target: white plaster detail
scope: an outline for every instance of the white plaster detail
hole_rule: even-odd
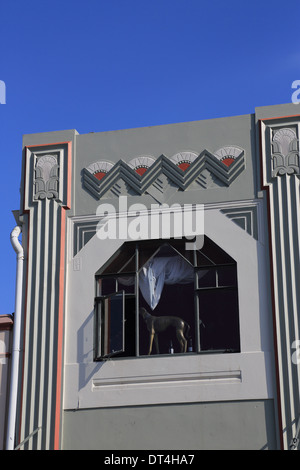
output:
[[[106,173],[114,166],[112,163],[105,161],[99,161],[91,164],[87,167],[86,168],[90,173],[94,174],[100,172]]]
[[[273,148],[272,159],[273,166],[272,169],[272,176],[297,173],[299,172],[299,158],[298,141],[296,133],[293,129],[287,128],[282,128],[274,132],[272,143]]]
[[[191,164],[198,156],[199,155],[193,152],[179,152],[181,153],[177,153],[171,157],[170,158],[171,162],[172,160],[176,166],[181,165],[179,164],[186,163]]]
[[[73,270],[76,271],[80,271],[82,266],[82,258],[78,257],[73,260]]]
[[[242,154],[243,150],[235,146],[224,146],[216,151],[214,154],[214,155],[217,159],[221,161],[227,158],[231,158],[235,160],[237,158]]]
[[[35,169],[35,199],[56,198],[58,197],[58,181],[59,183],[58,170],[59,166],[57,161],[57,157],[49,154],[50,155],[44,155],[38,158],[36,162]]]
[[[128,162],[128,166],[133,169],[136,170],[140,168],[149,168],[155,161],[155,159],[151,156],[146,155],[142,155],[137,157],[136,157],[131,160]]]

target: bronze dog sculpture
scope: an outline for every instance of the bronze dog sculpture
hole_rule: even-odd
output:
[[[169,327],[175,328],[176,336],[180,346],[180,352],[186,352],[187,348],[187,340],[190,327],[185,321],[178,317],[174,316],[162,316],[160,317],[151,315],[145,308],[140,308],[139,312],[145,322],[150,335],[149,338],[150,342],[149,346],[148,355],[152,353],[153,339],[157,354],[159,354],[158,334],[164,331]]]

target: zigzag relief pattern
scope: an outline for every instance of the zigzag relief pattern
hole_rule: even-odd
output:
[[[196,178],[195,182],[192,187],[196,189],[196,185],[195,184],[199,185],[204,189],[218,187],[224,187],[225,183],[223,182],[216,176],[213,173],[206,169],[204,169],[199,176],[199,177]]]
[[[242,207],[226,209],[222,209],[221,212],[223,213],[237,225],[244,230],[255,239],[258,240],[258,211],[256,206],[252,207]]]
[[[159,192],[163,193],[170,188],[174,190],[201,189],[212,187],[229,186],[245,168],[244,150],[233,146],[220,148],[214,155],[206,149],[198,155],[192,152],[180,152],[169,158],[163,155],[156,159],[150,156],[140,156],[133,159],[128,163],[120,159],[116,164],[105,161],[96,162],[83,169],[82,174],[84,187],[88,190],[98,199],[104,197],[129,193],[139,195],[147,193]]]

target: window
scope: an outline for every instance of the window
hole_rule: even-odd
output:
[[[124,334],[124,314],[125,310],[124,295],[124,290],[107,296],[103,296],[97,303],[97,324],[96,328],[98,341],[97,342],[97,347],[96,356],[107,357],[111,355],[122,353],[125,347],[124,343],[125,339]]]
[[[237,279],[237,266],[235,260],[206,236],[204,244],[200,251],[185,250],[185,240],[153,240],[133,242],[126,242],[95,275],[96,285],[95,310],[95,360],[103,360],[112,356],[129,357],[163,354],[178,354],[218,352],[238,352],[240,348]]]

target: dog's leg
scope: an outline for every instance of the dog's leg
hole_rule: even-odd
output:
[[[188,351],[187,350],[188,339],[190,334],[190,328],[189,324],[185,322],[184,332],[183,333],[185,348],[184,352]]]
[[[158,336],[155,332],[154,337],[154,341],[155,345],[156,353],[159,354],[159,347]]]
[[[180,346],[180,352],[186,352],[187,348],[187,341],[184,336],[183,332],[181,330],[177,330],[176,333],[177,338]]]
[[[154,331],[151,331],[149,337],[150,342],[149,347],[148,355],[150,355],[152,351],[152,348],[154,336],[155,335]]]

